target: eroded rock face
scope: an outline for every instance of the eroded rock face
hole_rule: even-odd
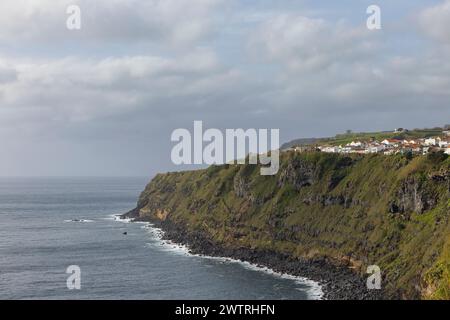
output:
[[[287,164],[286,167],[281,169],[278,181],[278,186],[281,187],[285,186],[287,183],[293,185],[296,190],[300,190],[301,188],[306,186],[310,186],[315,183],[317,179],[315,171],[315,165],[300,159],[294,159]]]
[[[233,188],[234,192],[237,197],[246,199],[247,200],[253,205],[262,205],[265,201],[269,200],[268,199],[256,197],[251,191],[251,187],[250,185],[245,178],[239,175],[236,175],[233,182]]]
[[[396,200],[391,202],[388,210],[392,213],[407,213],[414,212],[422,214],[426,211],[434,208],[438,202],[436,196],[432,194],[423,188],[423,182],[416,177],[412,176],[404,180],[401,185],[399,190],[397,191],[397,195]]]
[[[239,175],[236,175],[233,181],[233,189],[236,196],[240,198],[245,198],[249,196],[250,195],[249,186],[245,178]]]
[[[359,205],[360,203],[358,201],[354,200],[350,197],[345,195],[331,195],[325,194],[323,195],[319,194],[315,194],[304,198],[302,201],[305,204],[310,205],[319,203],[323,206],[327,206],[338,205],[342,206],[346,208],[349,208],[355,205]]]

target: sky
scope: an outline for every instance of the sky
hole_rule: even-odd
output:
[[[151,176],[158,172],[179,170],[171,161],[171,133],[178,128],[193,129],[193,120],[202,120],[205,128],[279,128],[281,143],[297,138],[332,136],[348,129],[355,131],[391,130],[397,127],[414,128],[441,126],[450,122],[450,0],[374,0],[368,1],[246,0],[1,0],[0,5],[0,176]],[[366,25],[368,5],[377,4],[381,10],[381,30],[369,30]],[[78,5],[81,11],[81,30],[69,30],[66,26],[68,5]]]

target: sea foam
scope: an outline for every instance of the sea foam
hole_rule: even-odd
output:
[[[147,245],[165,251],[169,251],[176,254],[187,255],[209,259],[227,263],[237,263],[250,270],[261,272],[285,279],[288,279],[296,282],[296,283],[307,287],[307,294],[309,299],[314,300],[319,300],[323,299],[324,294],[320,285],[320,284],[315,281],[303,277],[290,275],[288,274],[277,272],[269,268],[250,263],[249,262],[225,257],[215,257],[191,253],[189,247],[184,245],[181,245],[169,240],[163,239],[164,233],[162,229],[155,227],[152,223],[146,222],[142,222],[145,224],[142,228],[146,229],[153,241]]]

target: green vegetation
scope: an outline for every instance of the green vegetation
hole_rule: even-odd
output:
[[[318,256],[326,257],[336,263],[351,263],[357,272],[364,273],[368,265],[380,265],[384,278],[382,283],[392,297],[442,299],[450,299],[450,200],[450,159],[444,155],[419,156],[412,158],[400,155],[386,156],[378,154],[366,155],[350,155],[328,154],[318,152],[300,153],[282,152],[280,170],[276,176],[261,176],[258,165],[236,165],[213,166],[205,170],[162,174],[156,176],[141,195],[138,206],[141,215],[155,217],[163,211],[168,215],[163,217],[182,224],[192,230],[201,230],[222,246],[245,247],[283,252],[294,256],[311,258]]]
[[[304,139],[304,142],[300,139],[298,144],[309,144],[313,145],[316,144],[320,145],[327,144],[335,146],[345,145],[354,141],[369,141],[374,140],[381,141],[385,139],[397,139],[401,140],[406,139],[415,139],[426,138],[436,136],[441,136],[443,128],[433,128],[431,129],[418,129],[408,130],[400,132],[387,131],[381,132],[352,132],[348,129],[346,133],[338,134],[334,137],[329,138],[313,139]],[[296,144],[295,142],[285,144],[285,147],[292,146]]]

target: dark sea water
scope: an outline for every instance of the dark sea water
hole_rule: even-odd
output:
[[[276,275],[241,263],[189,255],[184,248],[161,242],[156,229],[142,224],[115,221],[113,215],[123,213],[134,207],[137,198],[147,182],[148,178],[0,178],[0,299],[309,299],[316,298],[321,291],[315,284],[301,279]],[[81,290],[68,290],[66,283],[67,277],[66,270],[69,265],[78,265],[81,270]],[[83,219],[85,222],[72,222],[73,219]]]

